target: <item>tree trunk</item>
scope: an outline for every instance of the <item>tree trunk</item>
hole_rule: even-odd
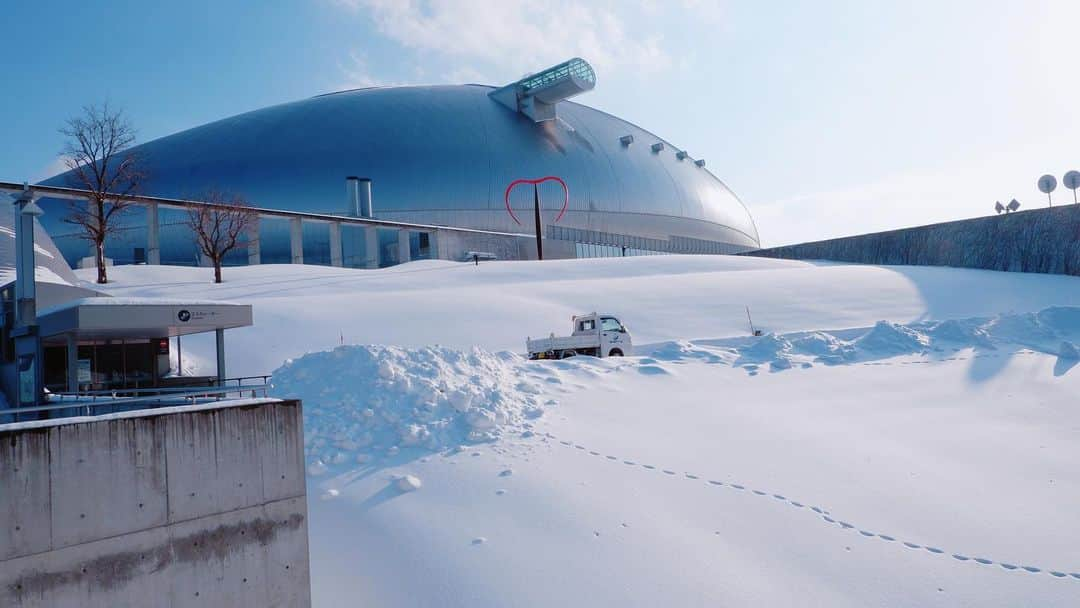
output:
[[[107,274],[105,262],[104,245],[104,241],[103,240],[95,242],[95,254],[97,270],[97,283],[102,284],[107,283]]]
[[[217,257],[213,261],[214,265],[215,277],[215,283],[222,283],[221,270],[222,262],[221,258]]]

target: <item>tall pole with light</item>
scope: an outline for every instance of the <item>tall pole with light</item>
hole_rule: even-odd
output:
[[[43,380],[41,366],[41,348],[36,315],[35,243],[34,238],[35,218],[44,214],[35,201],[37,197],[28,185],[24,184],[22,191],[14,195],[16,255],[15,324],[12,334],[14,339],[17,368],[17,401],[19,406],[32,406],[39,404],[43,391]]]
[[[1063,177],[1063,185],[1071,190],[1072,190],[1074,198],[1074,204],[1077,204],[1077,189],[1080,188],[1080,171],[1070,170]]]
[[[1052,202],[1051,193],[1056,189],[1057,181],[1053,175],[1047,174],[1040,177],[1037,183],[1039,190],[1047,195],[1049,207],[1052,207]]]

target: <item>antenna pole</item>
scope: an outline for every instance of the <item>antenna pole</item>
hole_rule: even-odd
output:
[[[538,260],[543,260],[542,229],[541,225],[540,202],[538,192],[538,184],[534,183],[534,216],[536,235],[536,243]]]
[[[756,333],[753,325],[751,316],[750,311],[748,306],[746,306],[746,310],[749,324],[750,325],[751,335],[756,335]]]

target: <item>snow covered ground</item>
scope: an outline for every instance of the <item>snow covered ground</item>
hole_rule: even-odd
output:
[[[276,393],[304,397],[308,464],[313,595],[317,605],[459,606],[938,605],[1080,605],[1079,519],[1080,360],[1080,282],[1078,278],[935,268],[854,266],[742,258],[668,257],[467,265],[425,261],[379,271],[283,266],[226,269],[224,285],[211,285],[208,269],[131,267],[109,269],[115,295],[223,299],[254,304],[256,328],[229,332],[229,375],[275,371]],[[594,310],[616,312],[633,331],[639,357],[526,362],[519,354],[526,336],[568,331],[570,314]],[[184,339],[184,354],[196,366],[212,360],[210,344]],[[745,305],[767,336],[747,336]]]

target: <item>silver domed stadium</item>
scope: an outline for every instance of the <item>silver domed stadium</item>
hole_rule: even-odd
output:
[[[688,153],[634,124],[565,98],[592,89],[596,78],[586,62],[575,59],[501,88],[477,85],[379,87],[338,92],[248,112],[145,143],[134,149],[145,158],[149,176],[142,193],[162,197],[194,199],[210,188],[240,194],[259,208],[353,217],[363,214],[345,191],[350,175],[371,180],[371,216],[380,220],[534,235],[534,187],[525,180],[556,176],[535,186],[548,257],[581,257],[659,253],[729,253],[758,248],[758,235],[750,214],[733,192]],[[176,264],[196,263],[195,249],[182,224],[182,211],[161,215],[160,262]],[[139,262],[145,233],[145,213],[135,209],[125,220],[128,231],[107,245],[107,254],[118,263]],[[262,263],[290,261],[290,222],[268,218],[262,222],[259,237]],[[87,245],[70,234],[58,207],[46,208],[45,224],[70,263],[84,257]],[[326,223],[303,223],[303,260],[307,263],[332,263]],[[341,231],[344,266],[366,266],[363,231]],[[394,262],[396,235],[380,233],[381,266]],[[440,256],[414,233],[410,259]],[[70,185],[62,174],[43,183],[56,186]],[[244,263],[241,254],[232,263]]]

